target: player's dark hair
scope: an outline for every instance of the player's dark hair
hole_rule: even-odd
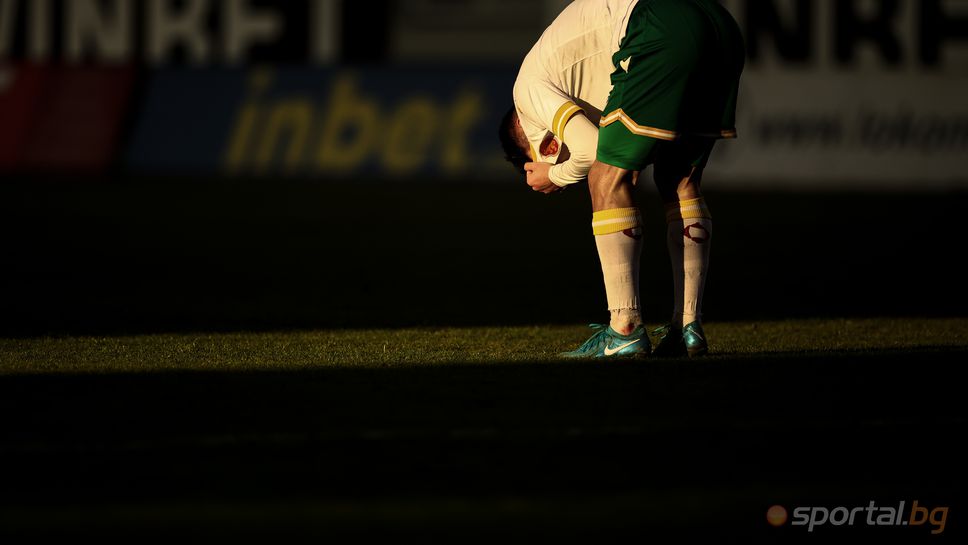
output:
[[[517,115],[516,110],[512,105],[510,110],[506,113],[501,122],[498,133],[505,155],[506,160],[512,164],[519,172],[524,173],[524,165],[531,161],[524,148],[524,144],[518,138],[516,130]]]

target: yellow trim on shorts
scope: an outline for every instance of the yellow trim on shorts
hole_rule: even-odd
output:
[[[576,104],[572,102],[565,102],[559,109],[553,118],[552,131],[558,138],[564,141],[564,130],[569,120],[583,110]]]
[[[634,134],[663,140],[672,141],[676,140],[680,137],[680,133],[648,126],[639,125],[621,109],[601,118],[600,127],[605,127],[621,120],[628,130]],[[717,133],[689,133],[690,135],[711,138],[736,139],[738,136],[736,129],[721,130]]]
[[[643,136],[670,141],[676,140],[679,136],[678,132],[651,127],[639,125],[620,108],[601,119],[600,126],[605,127],[619,121],[623,123],[629,131],[636,135]]]

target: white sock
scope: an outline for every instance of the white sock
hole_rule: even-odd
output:
[[[667,206],[667,217],[668,223],[667,240],[673,275],[674,289],[674,307],[672,320],[674,325],[684,326],[702,319],[702,305],[705,283],[708,272],[712,229],[712,219],[704,200],[700,198]]]
[[[639,294],[639,273],[642,245],[642,234],[641,221],[638,208],[625,208],[595,212],[593,219],[593,227],[602,268],[609,310],[611,315],[610,327],[621,334],[628,334],[642,323]]]

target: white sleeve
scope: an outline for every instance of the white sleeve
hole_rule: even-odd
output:
[[[585,115],[575,115],[564,127],[563,139],[571,155],[568,160],[551,168],[549,176],[552,182],[561,187],[581,182],[586,178],[597,156],[598,129]]]
[[[520,116],[525,133],[534,150],[539,150],[541,144],[549,132],[560,140],[564,139],[562,132],[570,119],[581,112],[581,108],[575,104],[573,100],[547,81],[532,78],[517,80],[514,90],[515,105]],[[536,160],[550,160],[550,158],[537,157]]]

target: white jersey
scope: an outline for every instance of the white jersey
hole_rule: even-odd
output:
[[[531,145],[532,155],[536,161],[557,163],[565,140],[565,127],[574,116],[581,112],[597,127],[611,90],[612,57],[625,33],[628,17],[638,0],[574,0],[546,30],[522,63],[513,91],[514,103],[525,134]],[[551,139],[557,140],[558,146],[547,146]],[[557,151],[547,154],[542,153],[548,148]]]

